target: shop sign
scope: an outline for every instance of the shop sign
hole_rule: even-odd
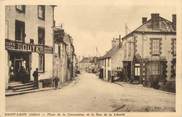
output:
[[[45,53],[52,54],[53,52],[53,48],[45,45],[37,45],[28,43],[18,42],[6,39],[5,42],[5,49],[8,50],[22,51],[27,52],[32,52],[41,53]]]

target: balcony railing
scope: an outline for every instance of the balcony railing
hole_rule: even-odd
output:
[[[52,47],[45,45],[41,45],[28,43],[13,41],[14,40],[5,39],[5,46],[6,50],[12,50],[26,52],[32,52],[41,53],[45,53],[52,54],[53,52],[53,47]]]

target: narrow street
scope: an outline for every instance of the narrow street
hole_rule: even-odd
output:
[[[120,85],[103,81],[98,78],[95,74],[86,73],[84,72],[79,75],[76,79],[66,86],[58,90],[53,90],[41,92],[25,94],[23,95],[11,96],[6,98],[6,109],[9,113],[9,111],[34,112],[88,112],[105,112],[122,111],[126,112],[133,111],[131,112],[138,111],[136,112],[151,111],[175,111],[175,94],[169,93],[163,91],[157,90],[150,88],[146,88],[140,85],[135,85],[124,83],[120,83]]]

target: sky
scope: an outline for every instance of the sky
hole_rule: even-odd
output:
[[[176,9],[177,1],[173,0],[162,0],[159,2],[156,0],[150,2],[147,0],[128,0],[127,2],[123,0],[62,0],[59,5],[55,8],[55,15],[56,25],[61,25],[62,23],[64,29],[66,33],[70,34],[73,38],[77,56],[101,56],[105,54],[111,47],[111,40],[119,36],[119,33],[122,37],[126,34],[125,28],[127,24],[129,32],[133,30],[142,24],[142,17],[147,17],[149,20],[151,13],[160,13],[160,17],[161,16],[169,20],[173,19],[172,18],[172,14],[176,14]]]

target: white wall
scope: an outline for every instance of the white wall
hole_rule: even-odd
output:
[[[32,61],[31,59],[32,64],[31,65],[31,80],[35,80],[34,79],[32,75],[35,70],[35,69],[39,67],[39,58],[37,57],[39,57],[37,53],[32,53],[31,57],[32,55]]]
[[[108,71],[111,71],[111,66],[112,66],[111,63],[112,65],[111,58],[106,58],[102,60],[103,62],[103,67],[104,65],[103,71],[104,75],[103,73],[104,80],[108,81],[109,79],[108,75]],[[109,66],[108,64],[109,62]],[[111,73],[112,73],[113,72],[111,72]]]
[[[121,48],[112,56],[111,61],[112,70],[117,70],[118,67],[123,68],[123,63],[124,55],[124,51],[123,50],[125,49]]]
[[[4,69],[5,75],[5,88],[7,89],[8,88],[9,74],[9,67],[10,67],[8,59],[8,53],[9,52],[5,51],[5,67],[4,65],[5,71]]]
[[[45,45],[49,45],[49,46],[53,47],[53,32],[52,28],[53,24],[53,11],[52,6],[49,6],[49,5],[45,7],[45,21],[38,18],[37,5],[27,5],[25,9],[25,13],[18,13],[15,6],[6,6],[5,10],[6,14],[5,16],[6,26],[6,38],[13,40],[15,40],[15,20],[19,20],[25,22],[25,32],[26,36],[25,38],[25,42],[28,43],[30,42],[30,39],[34,39],[34,43],[37,44],[38,42],[38,27],[44,27],[45,29]],[[41,73],[40,76],[40,78],[49,78],[52,76],[53,60],[53,55],[51,54],[45,54],[45,73]],[[35,69],[38,68],[39,64],[39,58],[38,53],[33,52],[31,55],[32,57],[31,63],[32,61],[31,68],[31,80],[33,80],[32,74]],[[8,60],[8,58],[6,55],[6,60]],[[6,71],[10,70],[7,68],[6,68],[7,69]],[[5,76],[8,77],[7,75]],[[5,78],[7,79],[9,78]],[[9,80],[5,80],[7,81]]]

